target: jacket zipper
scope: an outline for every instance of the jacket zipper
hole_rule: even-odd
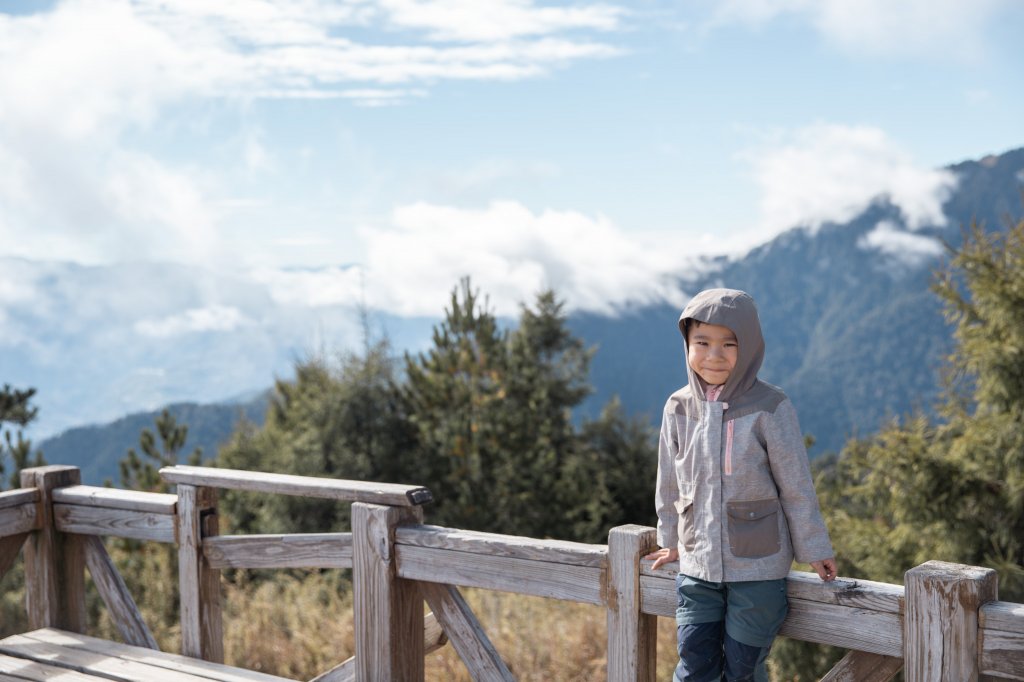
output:
[[[726,424],[726,441],[724,465],[724,471],[725,475],[732,475],[733,471],[732,462],[732,456],[734,429],[735,420],[729,420]],[[729,408],[728,403],[723,403],[723,412]]]

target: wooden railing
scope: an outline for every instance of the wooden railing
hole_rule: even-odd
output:
[[[654,571],[642,556],[654,546],[654,528],[626,525],[611,529],[607,546],[501,535],[424,525],[422,504],[431,500],[426,488],[182,466],[162,469],[163,479],[177,485],[177,495],[145,493],[79,485],[79,471],[73,467],[51,466],[24,471],[21,489],[0,493],[0,577],[11,565],[24,544],[27,610],[30,628],[54,627],[81,632],[85,629],[84,584],[85,566],[126,642],[151,648],[157,646],[98,535],[178,544],[182,654],[214,661],[223,659],[219,573],[224,568],[336,567],[353,569],[355,657],[316,677],[314,681],[423,679],[425,653],[450,641],[476,680],[512,680],[512,675],[460,593],[459,587],[483,588],[599,605],[607,610],[608,680],[654,680],[656,618],[675,616],[674,565]],[[790,572],[788,583],[790,611],[781,631],[787,637],[847,648],[849,652],[824,680],[888,680],[902,668],[908,682],[959,681],[983,678],[1024,680],[1024,605],[997,601],[996,573],[989,569],[930,561],[907,572],[904,586],[844,578],[826,584],[810,573]],[[216,490],[231,489],[325,498],[352,503],[352,533],[219,536]],[[433,613],[424,615],[424,599]]]

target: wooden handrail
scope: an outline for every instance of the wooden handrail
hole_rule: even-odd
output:
[[[179,542],[179,560],[192,584],[192,605],[200,609],[216,602],[218,570],[230,567],[353,567],[355,580],[365,590],[385,590],[373,597],[363,594],[358,621],[371,630],[358,635],[364,654],[388,657],[391,673],[405,675],[399,661],[405,646],[421,637],[422,612],[414,595],[418,590],[443,606],[449,627],[459,629],[460,647],[478,658],[489,651],[485,635],[461,606],[458,587],[479,587],[605,606],[609,614],[609,680],[651,680],[652,617],[674,615],[676,564],[655,570],[642,557],[652,540],[653,529],[633,525],[613,529],[609,546],[549,540],[423,525],[421,504],[426,488],[194,467],[163,468],[164,479],[179,484],[179,495],[164,495],[82,486],[60,466],[37,470],[49,486],[0,493],[0,574],[26,539],[40,534],[44,519],[56,544],[85,535],[115,535]],[[996,601],[992,570],[929,561],[907,573],[908,586],[841,578],[826,584],[810,573],[790,572],[787,581],[790,611],[781,633],[787,637],[853,649],[825,680],[863,678],[886,680],[905,663],[908,682],[980,674],[1024,681],[1024,605]],[[320,497],[344,501],[374,500],[375,504],[355,504],[352,533],[217,536],[215,487]],[[97,541],[91,541],[90,569],[108,579],[107,599],[122,602],[121,611],[132,615],[122,588],[115,584]],[[210,619],[191,614],[192,655],[206,656],[219,632],[204,625]],[[323,677],[342,680],[361,666],[349,662]],[[46,603],[51,584],[39,582],[32,595]],[[491,674],[501,678],[500,660],[489,654]],[[944,646],[950,662],[928,653]],[[56,561],[35,553],[31,562]],[[947,631],[949,623],[957,623],[952,641]],[[480,637],[481,649],[465,638]],[[65,601],[63,583],[55,593]],[[40,566],[25,567],[34,576]],[[59,475],[65,483],[46,481]],[[65,570],[60,581],[74,578]]]
[[[429,490],[421,486],[369,482],[214,468],[178,465],[161,469],[159,473],[165,481],[188,485],[330,499],[339,501],[362,502],[392,506],[416,506],[431,502],[433,498]]]

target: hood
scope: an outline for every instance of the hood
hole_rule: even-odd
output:
[[[752,297],[740,290],[719,288],[702,291],[687,304],[679,319],[679,328],[684,338],[684,353],[689,354],[686,339],[686,320],[693,320],[727,327],[736,335],[739,347],[737,362],[718,399],[727,402],[741,396],[757,383],[757,375],[764,357],[765,346],[756,306]],[[706,400],[703,383],[685,361],[690,390],[701,400]]]

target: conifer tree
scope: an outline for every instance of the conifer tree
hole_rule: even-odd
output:
[[[218,454],[218,466],[310,476],[420,484],[418,471],[405,465],[413,448],[413,430],[401,408],[389,343],[385,340],[364,344],[363,353],[345,353],[335,365],[324,357],[309,358],[296,364],[294,380],[278,380],[262,428],[244,422]],[[317,532],[348,527],[349,506],[330,501],[282,496],[260,497],[227,491],[221,505],[236,532]]]
[[[900,584],[907,569],[933,559],[995,568],[999,574],[999,598],[1009,601],[1024,601],[1024,332],[1024,223],[1023,219],[1003,232],[989,232],[975,224],[965,231],[963,243],[937,278],[934,290],[944,304],[947,318],[954,326],[954,349],[947,362],[944,396],[936,418],[918,414],[890,424],[873,437],[849,442],[838,458],[820,465],[818,488],[842,575]],[[774,661],[784,679],[817,679],[841,653],[825,655],[808,645],[785,644],[778,647]]]
[[[5,424],[12,424],[19,428],[14,431],[8,428],[3,429],[3,440],[0,444],[0,490],[4,490],[5,462],[10,456],[12,472],[7,481],[10,488],[18,487],[20,483],[20,472],[26,468],[44,465],[45,461],[40,451],[32,451],[31,441],[24,438],[21,428],[28,425],[36,417],[38,409],[30,403],[36,392],[35,388],[23,389],[12,388],[9,384],[4,384],[0,392],[0,428]]]
[[[121,575],[158,642],[165,645],[173,635],[179,619],[178,604],[177,551],[174,545],[120,538],[105,540]],[[159,468],[179,464],[179,455],[187,440],[188,426],[178,422],[168,409],[164,409],[154,422],[155,431],[145,427],[139,434],[139,451],[131,447],[119,463],[121,487],[126,489],[162,493],[170,493],[174,488],[159,477]],[[98,601],[92,600],[89,604],[92,622],[97,622],[101,634],[107,637],[115,637],[116,629],[107,611],[99,607]],[[187,463],[193,465],[201,464],[202,450],[197,447],[188,456]]]
[[[142,456],[133,448],[129,448],[125,457],[119,463],[121,483],[124,488],[152,492],[169,492],[170,486],[162,481],[158,473],[160,468],[178,464],[178,454],[187,442],[188,429],[187,425],[178,423],[168,409],[164,409],[161,414],[155,421],[156,433],[145,427],[140,434],[139,445]],[[200,465],[202,458],[202,449],[197,446],[189,456],[186,463],[195,466]]]
[[[654,480],[653,433],[649,425],[626,418],[613,403],[601,416],[581,429],[574,424],[573,412],[591,391],[588,375],[592,352],[569,330],[563,304],[551,290],[540,293],[532,306],[522,305],[517,326],[504,332],[467,279],[453,291],[445,319],[435,328],[432,348],[406,360],[405,408],[418,429],[417,470],[425,475],[419,481],[433,490],[436,502],[429,511],[432,523],[512,534],[602,542],[610,526],[650,518]],[[623,475],[639,474],[628,483]]]
[[[417,468],[423,475],[421,482],[432,490],[435,502],[430,511],[432,520],[447,525],[486,530],[499,528],[501,516],[497,508],[496,480],[500,472],[508,473],[508,466],[502,464],[503,453],[509,445],[508,417],[504,412],[510,399],[506,380],[508,369],[508,334],[500,329],[496,318],[466,277],[453,292],[444,319],[433,331],[433,347],[415,357],[406,355],[406,380],[403,395],[410,419],[417,429]]]

